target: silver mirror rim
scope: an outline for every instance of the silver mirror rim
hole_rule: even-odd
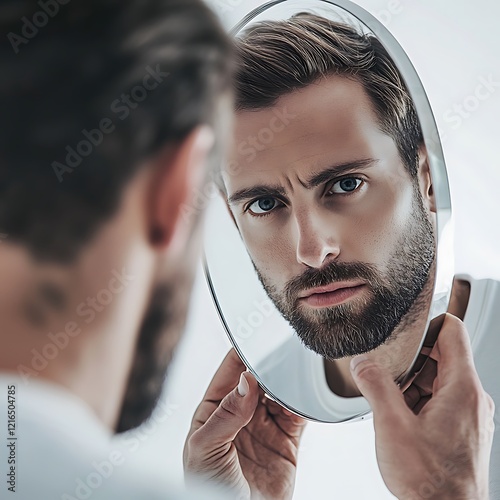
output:
[[[370,13],[350,0],[314,0],[314,2],[303,0],[303,9],[307,10],[308,4],[320,2],[339,7],[355,17],[372,32],[376,35],[393,60],[403,77],[414,102],[420,122],[429,160],[437,211],[437,264],[435,290],[439,286],[445,289],[447,294],[445,302],[449,303],[453,278],[453,263],[453,255],[447,255],[449,266],[440,265],[439,258],[443,254],[442,247],[448,248],[453,238],[452,210],[448,176],[442,146],[433,112],[425,90],[417,72],[403,48],[387,28]],[[204,253],[203,264],[207,283],[219,317],[232,345],[248,369],[255,377],[261,387],[269,396],[291,412],[314,422],[329,423],[353,422],[370,418],[371,410],[342,420],[323,420],[300,411],[279,398],[268,389],[247,360],[233,336],[227,323],[218,300],[211,276],[207,259]],[[254,19],[273,7],[292,0],[272,0],[255,8],[241,19],[229,32],[232,36],[236,35]],[[433,318],[429,314],[419,347],[410,366],[404,375],[402,385],[413,375],[413,369],[423,345],[430,322]]]

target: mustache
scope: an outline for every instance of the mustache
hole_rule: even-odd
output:
[[[379,273],[374,265],[361,262],[349,263],[333,262],[320,269],[310,268],[300,275],[287,282],[284,287],[284,293],[290,303],[295,300],[299,293],[311,288],[326,286],[334,282],[358,279],[365,281],[374,289],[378,289],[383,287]]]

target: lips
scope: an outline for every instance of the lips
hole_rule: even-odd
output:
[[[351,282],[338,282],[308,290],[302,293],[299,297],[299,301],[307,304],[312,307],[318,308],[327,307],[338,305],[346,301],[360,293],[365,287],[365,283],[360,281],[355,282],[349,281]]]
[[[352,288],[364,285],[364,282],[360,281],[352,282],[354,281],[345,281],[343,282],[338,282],[332,283],[328,285],[307,290],[299,295],[299,298],[306,298],[312,295],[325,293],[334,292],[341,289],[345,289]]]

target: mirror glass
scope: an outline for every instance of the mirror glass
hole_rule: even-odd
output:
[[[319,422],[342,422],[369,417],[371,410],[349,375],[350,358],[364,352],[389,369],[402,390],[414,374],[430,320],[446,311],[452,283],[451,206],[443,154],[431,109],[418,75],[400,45],[382,25],[360,7],[348,1],[281,1],[270,2],[249,13],[233,30],[237,49],[235,131],[229,149],[228,160],[219,168],[206,195],[210,198],[205,237],[205,254],[207,278],[218,312],[234,347],[267,394],[293,412]]]

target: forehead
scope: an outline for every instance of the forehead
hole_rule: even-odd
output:
[[[274,106],[259,110],[247,110],[239,112],[236,117],[234,139],[230,151],[230,162],[225,168],[230,171],[226,181],[229,191],[232,184],[255,180],[255,177],[282,173],[286,175],[292,171],[299,175],[306,175],[316,168],[327,167],[326,163],[342,163],[371,157],[376,158],[382,154],[393,154],[396,148],[393,140],[380,130],[378,118],[370,98],[359,81],[343,76],[334,75],[320,80],[300,90],[287,94],[280,98]]]

